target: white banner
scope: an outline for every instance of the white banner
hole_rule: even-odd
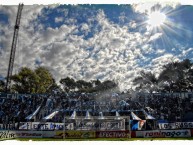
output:
[[[190,130],[155,130],[151,131],[143,131],[143,136],[144,138],[159,137],[191,137],[191,133]]]
[[[24,123],[20,123],[20,127],[18,128],[21,130],[63,130],[63,123],[59,123],[47,122],[44,123],[40,122],[22,122]]]
[[[0,131],[0,139],[4,139],[19,138],[42,138],[43,132],[41,131],[13,131],[7,130],[4,130]]]
[[[94,129],[105,130],[125,130],[125,120],[123,119],[121,120],[93,120],[95,121],[87,120],[77,120],[76,122],[72,123],[65,123],[65,130],[90,130]],[[19,130],[63,130],[64,123],[59,123],[47,122],[41,123],[43,122],[21,122],[19,128]]]
[[[159,123],[159,129],[186,129],[193,128],[193,122],[177,122],[173,123]]]

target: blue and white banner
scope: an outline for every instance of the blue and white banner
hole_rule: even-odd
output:
[[[60,111],[55,111],[53,112],[47,116],[42,119],[44,119],[48,120],[46,119],[51,119]]]
[[[139,117],[132,112],[131,111],[132,120],[141,120]]]
[[[161,123],[157,124],[159,125],[159,129],[186,129],[193,128],[193,122],[177,122],[173,123]]]
[[[25,118],[25,119],[29,120],[33,118],[39,111],[41,107],[40,105],[34,112]]]
[[[149,114],[144,110],[143,111],[143,112],[145,115],[146,120],[155,120],[155,118]]]

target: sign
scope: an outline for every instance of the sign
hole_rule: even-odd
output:
[[[15,131],[16,137],[19,138],[42,138],[43,134],[43,132],[41,131]]]
[[[129,136],[129,131],[97,131],[96,133],[96,137],[99,138],[128,138]]]
[[[16,131],[2,130],[4,131],[0,131],[0,139],[4,139],[19,138],[41,138],[42,136],[42,131]]]
[[[123,119],[119,120],[77,120],[74,122],[69,123],[65,123],[65,130],[100,130],[125,130],[125,120]],[[64,123],[59,123],[47,122],[41,123],[43,122],[21,122],[19,128],[19,130],[64,130]]]
[[[191,133],[190,130],[156,130],[152,131],[144,131],[143,134],[144,132],[144,136],[145,138],[158,137],[191,137]]]
[[[63,128],[64,124],[62,123],[44,122],[46,123],[36,122],[22,122],[24,123],[20,123],[20,125],[19,129],[22,130],[63,130]],[[67,127],[66,129],[68,129]]]
[[[65,131],[65,138],[73,138],[71,139],[80,138],[95,138],[96,136],[95,137],[95,132],[93,131]],[[62,138],[64,133],[63,131],[56,131],[55,139],[56,138],[60,138],[58,137]]]
[[[2,130],[1,132],[0,130],[0,139],[8,139],[15,138],[16,137],[16,133],[13,131],[6,130]]]
[[[186,129],[193,128],[193,122],[177,122],[173,123],[159,123],[159,129]]]

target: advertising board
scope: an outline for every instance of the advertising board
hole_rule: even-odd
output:
[[[119,120],[76,120],[75,122],[71,123],[65,123],[65,130],[88,130],[86,131],[93,130],[125,130],[125,120],[123,119]],[[45,122],[21,122],[19,128],[19,130],[64,130],[63,127],[64,127],[64,123]]]
[[[97,131],[96,134],[96,138],[128,138],[129,136],[129,131]]]
[[[4,139],[19,138],[42,138],[42,134],[44,134],[40,131],[13,131],[7,130],[3,130],[1,131],[0,132],[0,139]]]
[[[63,125],[65,124],[61,123],[45,122],[44,123],[40,122],[21,122],[20,125],[19,129],[22,130],[63,130]]]
[[[173,123],[159,123],[159,129],[186,129],[193,128],[193,122],[177,122]]]
[[[144,138],[159,137],[164,137],[162,138],[167,137],[191,137],[191,133],[190,130],[186,129],[188,130],[159,130],[147,131],[143,131],[143,136]]]
[[[95,132],[96,131],[65,131],[65,138],[73,138],[71,139],[80,138],[95,138],[96,137]],[[56,131],[55,138],[62,138],[64,133],[63,131]]]

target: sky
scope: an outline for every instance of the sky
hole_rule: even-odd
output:
[[[88,5],[84,4],[72,5],[63,4],[59,5],[24,5],[21,18],[15,58],[13,74],[17,74],[21,67],[27,67],[34,69],[39,66],[47,67],[57,81],[68,76],[78,80],[83,79],[87,81],[98,79],[102,81],[109,80],[113,80],[118,83],[121,90],[133,88],[132,81],[142,70],[150,71],[158,76],[164,65],[173,61],[180,61],[187,58],[193,60],[193,5],[183,5],[174,2],[168,3],[161,3],[145,2],[147,3],[125,4],[120,5],[114,4],[109,5],[103,4],[94,4]],[[0,5],[0,77],[4,78],[7,74],[8,65],[18,5]]]

